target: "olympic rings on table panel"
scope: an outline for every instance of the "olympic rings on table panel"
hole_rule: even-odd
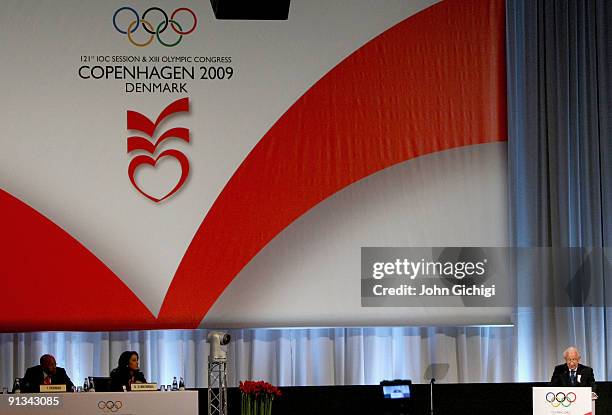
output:
[[[123,404],[122,401],[112,401],[108,400],[110,401],[99,401],[98,404],[98,408],[104,412],[106,413],[110,411],[111,412],[116,412],[121,409]]]
[[[569,407],[572,403],[576,401],[576,395],[573,391],[566,394],[562,392],[554,393],[549,391],[546,395],[546,401],[550,403],[554,407],[556,408],[560,406]]]
[[[128,40],[135,46],[140,47],[147,47],[156,37],[160,44],[166,47],[172,47],[176,46],[181,42],[184,35],[188,35],[195,31],[198,22],[195,14],[190,8],[182,7],[175,9],[169,17],[163,9],[156,7],[151,7],[145,10],[140,17],[136,10],[129,6],[124,6],[117,9],[113,15],[113,27],[120,33],[127,36]],[[179,13],[190,14],[193,21],[191,28],[185,31],[176,18]],[[123,28],[118,25],[117,18],[120,13],[124,14],[126,12],[133,14],[133,18],[127,27]],[[141,42],[135,41],[133,34],[141,27],[149,36],[145,41]],[[176,41],[170,42],[162,39],[161,35],[169,28],[178,36]]]

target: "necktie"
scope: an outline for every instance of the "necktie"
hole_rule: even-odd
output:
[[[44,378],[43,384],[46,385],[50,385],[51,383],[51,378],[48,376]]]
[[[570,376],[571,380],[571,384],[574,385],[576,384],[576,371],[574,370],[572,370]]]

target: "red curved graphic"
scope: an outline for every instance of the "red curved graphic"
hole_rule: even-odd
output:
[[[504,0],[449,0],[437,4],[409,18],[377,37],[343,61],[302,96],[277,122],[250,153],[227,184],[200,226],[174,277],[160,312],[159,322],[162,327],[197,327],[206,313],[235,276],[266,244],[293,221],[321,201],[354,182],[390,166],[429,153],[469,145],[506,140]]]
[[[127,286],[100,261],[77,241],[38,212],[0,189],[0,220],[2,257],[6,259],[2,265],[2,288],[5,293],[0,304],[0,332],[44,330],[110,330],[132,328],[154,328],[155,318]]]

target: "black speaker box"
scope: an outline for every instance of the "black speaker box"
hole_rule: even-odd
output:
[[[210,0],[216,18],[227,20],[287,20],[290,6],[290,0]]]

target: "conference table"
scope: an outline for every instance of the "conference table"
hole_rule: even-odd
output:
[[[0,415],[39,415],[43,414],[82,415],[165,415],[169,414],[178,415],[198,415],[198,391],[148,392],[94,392],[42,394],[0,394]]]

